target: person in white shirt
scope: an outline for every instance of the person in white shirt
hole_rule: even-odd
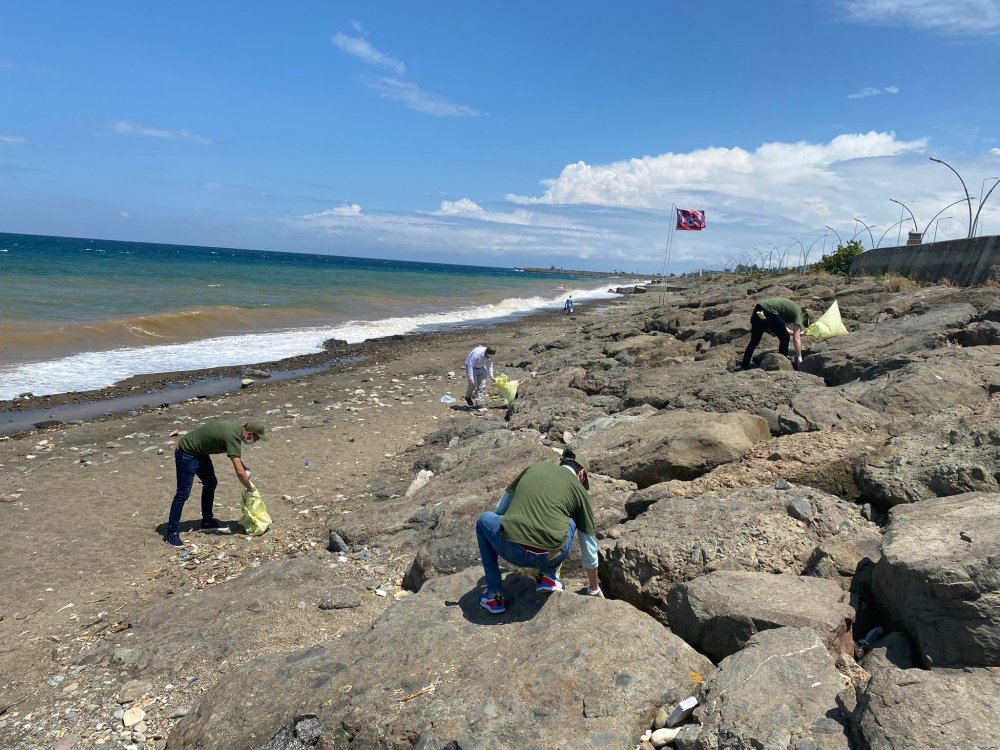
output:
[[[469,354],[465,362],[465,366],[468,384],[465,399],[468,406],[482,406],[487,380],[494,381],[492,356],[497,352],[494,348],[487,345],[475,347]]]

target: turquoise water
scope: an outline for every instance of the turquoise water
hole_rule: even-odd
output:
[[[323,341],[333,337],[355,342],[377,337],[507,318],[561,305],[570,292],[577,302],[608,297],[606,280],[569,274],[542,274],[510,269],[304,254],[10,234],[0,234],[0,401],[29,390],[37,395],[100,388],[136,374],[270,361],[320,350]]]

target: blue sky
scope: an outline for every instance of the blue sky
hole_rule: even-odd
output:
[[[883,246],[896,244],[902,209],[888,198],[907,202],[921,230],[939,210],[965,195],[955,173],[928,158],[941,157],[961,173],[975,203],[1000,175],[1000,91],[995,79],[1000,49],[1000,0],[718,0],[712,3],[646,2],[267,2],[0,2],[0,231],[311,252],[504,266],[544,266],[660,272],[673,205],[707,210],[708,230],[678,234],[672,247],[671,272],[711,267],[778,249],[797,261],[810,245],[812,261],[833,241],[832,226],[845,241],[867,222]],[[965,202],[946,210],[928,232],[941,239],[966,235],[969,213]],[[984,234],[1000,234],[1000,187],[981,211]]]

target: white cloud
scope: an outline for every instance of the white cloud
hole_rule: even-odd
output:
[[[399,75],[403,75],[406,69],[404,63],[397,59],[383,53],[378,50],[363,37],[351,37],[341,32],[337,32],[332,39],[333,43],[340,49],[370,65],[388,69]],[[361,29],[355,24],[356,31]]]
[[[127,219],[131,218],[131,214],[125,211],[122,211],[119,213],[120,217]]]
[[[855,99],[866,98],[880,95],[884,93],[891,94],[896,94],[899,92],[899,88],[895,86],[889,86],[884,88],[866,87],[857,92],[848,95],[848,99]]]
[[[438,116],[477,117],[482,113],[477,110],[464,104],[452,102],[444,97],[425,91],[412,82],[389,77],[378,77],[364,80],[366,84],[382,96],[402,103],[411,109],[427,114]]]
[[[0,134],[0,144],[18,145],[22,145],[28,142],[24,137],[11,135],[6,135]]]
[[[481,114],[478,110],[466,105],[450,101],[445,97],[426,91],[416,84],[402,78],[406,70],[403,62],[378,50],[362,36],[352,37],[339,31],[331,40],[341,50],[374,67],[385,68],[395,73],[396,77],[382,76],[363,79],[364,83],[381,96],[401,103],[415,111],[436,116],[475,117]],[[363,33],[360,24],[353,23],[356,32]]]
[[[360,216],[362,213],[362,207],[356,203],[349,204],[345,203],[343,205],[330,209],[326,209],[320,212],[306,215],[301,218],[311,220],[327,217],[347,217]]]
[[[958,34],[993,34],[1000,31],[1000,0],[841,0],[849,20],[861,23],[912,27]]]
[[[908,214],[900,224],[900,207],[888,198],[903,200],[915,215],[921,231],[938,211],[964,196],[958,181],[945,169],[928,161],[927,138],[901,139],[889,131],[842,135],[825,142],[766,142],[755,149],[718,146],[602,164],[579,162],[565,166],[557,176],[543,181],[539,195],[508,195],[506,201],[486,202],[469,197],[441,201],[437,209],[426,212],[358,212],[333,209],[289,220],[300,230],[318,236],[336,235],[338,242],[377,255],[407,253],[416,258],[428,255],[510,266],[558,264],[567,267],[622,268],[652,272],[660,270],[673,205],[707,211],[709,228],[705,231],[675,237],[670,271],[718,267],[756,247],[768,249],[770,242],[787,249],[790,259],[801,257],[797,237],[815,258],[836,239],[824,226],[831,225],[846,242],[856,233],[870,246],[868,232],[853,219],[859,216],[872,227],[873,240],[887,247],[913,227]],[[971,158],[941,154],[973,184],[993,170],[1000,147]],[[982,213],[989,229],[1000,221],[1000,203],[994,212],[989,202]],[[942,220],[938,227],[939,238],[953,236],[962,228]]]
[[[590,165],[582,161],[566,166],[558,178],[544,181],[546,191],[539,197],[508,195],[508,200],[522,204],[583,204],[662,209],[668,207],[678,191],[715,191],[736,197],[755,198],[766,192],[781,194],[783,187],[795,186],[786,199],[799,204],[802,184],[827,185],[839,181],[831,166],[857,159],[893,156],[925,148],[926,140],[898,141],[893,133],[871,132],[865,134],[843,134],[824,144],[804,142],[763,144],[753,153],[740,148],[713,147],[682,154],[667,153],[603,165]]]
[[[148,127],[137,123],[126,121],[113,121],[106,124],[112,132],[122,135],[132,135],[173,140],[185,140],[204,145],[209,145],[213,142],[208,138],[194,133],[186,129],[172,130]]]

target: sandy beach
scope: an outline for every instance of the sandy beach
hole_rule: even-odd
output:
[[[102,736],[117,741],[111,731],[92,730],[96,723],[52,718],[55,703],[73,705],[84,717],[88,706],[109,703],[124,678],[84,670],[52,685],[49,681],[109,634],[128,627],[129,619],[152,605],[230,581],[265,560],[293,557],[326,547],[326,522],[337,515],[369,512],[378,495],[402,491],[415,473],[405,452],[448,424],[503,417],[505,406],[497,398],[487,410],[475,411],[464,406],[463,360],[471,348],[487,340],[498,348],[496,371],[525,376],[516,366],[535,342],[557,340],[614,306],[630,304],[627,300],[578,307],[575,316],[552,312],[489,328],[401,337],[351,347],[361,361],[307,377],[273,383],[262,380],[249,388],[211,398],[196,398],[171,406],[121,414],[0,438],[0,557],[5,593],[0,610],[2,665],[0,669],[0,745],[32,748],[30,733],[12,727],[50,722],[52,738],[90,726],[89,738],[78,746],[92,747]],[[178,435],[214,418],[242,422],[254,417],[266,421],[270,439],[247,451],[244,458],[263,494],[275,526],[265,537],[208,535],[195,530],[199,519],[197,491],[185,509],[181,536],[190,544],[191,558],[182,558],[161,539],[175,484],[173,454]],[[197,677],[180,702],[187,704],[215,678],[254,653],[293,649],[335,638],[372,620],[394,600],[406,561],[380,558],[353,554],[344,578],[390,589],[387,597],[371,596],[332,627],[321,611],[276,611],[267,631],[233,634],[248,640],[241,656],[195,675],[178,675],[178,680]],[[96,392],[63,395],[3,404],[5,410],[49,408],[57,418],[60,406],[107,399],[190,381],[239,375],[243,367],[219,372],[161,374]],[[215,514],[226,521],[240,521],[240,486],[223,456],[215,460],[219,480]],[[251,369],[321,366],[339,352]],[[150,737],[166,734],[166,722],[151,730]],[[440,402],[448,394],[457,399],[452,405]]]

